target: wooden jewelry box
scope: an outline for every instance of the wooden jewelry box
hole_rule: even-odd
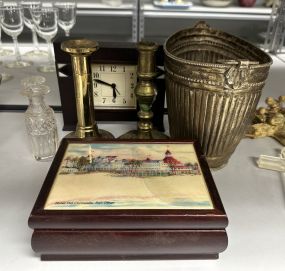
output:
[[[228,241],[226,231],[228,220],[217,190],[205,159],[196,142],[183,141],[104,141],[81,139],[63,139],[29,218],[29,226],[34,230],[31,243],[34,251],[40,255],[42,260],[118,260],[141,259],[217,259],[220,252],[226,249]]]

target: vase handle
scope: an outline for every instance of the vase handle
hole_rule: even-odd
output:
[[[259,64],[259,62],[246,60],[219,60],[218,62],[229,66],[224,73],[225,83],[225,88],[230,89],[236,90],[237,89],[241,89],[248,86],[248,83],[250,66]]]

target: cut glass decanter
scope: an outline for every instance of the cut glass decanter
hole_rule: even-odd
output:
[[[44,100],[44,96],[51,91],[49,87],[43,84],[45,82],[45,78],[40,76],[32,76],[22,80],[22,84],[24,87],[21,93],[29,98],[29,105],[25,114],[25,122],[28,135],[31,142],[33,154],[36,160],[42,160],[47,159],[53,157],[56,152],[58,145],[58,136],[56,122],[53,109],[46,105]]]

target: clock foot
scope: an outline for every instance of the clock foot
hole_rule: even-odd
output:
[[[146,132],[144,132],[137,130],[133,130],[128,132],[124,134],[117,138],[120,139],[168,139],[169,137],[163,133],[154,129],[154,130]]]

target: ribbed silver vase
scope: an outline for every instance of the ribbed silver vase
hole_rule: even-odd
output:
[[[225,165],[245,133],[246,128],[253,116],[272,61],[268,55],[256,47],[240,39],[226,33],[212,29],[203,22],[199,22],[195,27],[177,32],[167,40],[164,46],[165,56],[166,86],[167,103],[169,118],[170,132],[171,138],[187,138],[198,139],[207,158],[210,167],[217,168]]]

